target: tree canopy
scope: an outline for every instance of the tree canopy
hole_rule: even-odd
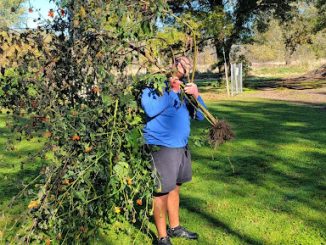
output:
[[[169,4],[172,10],[179,15],[187,14],[189,16],[197,20],[198,19],[202,21],[201,32],[201,40],[202,42],[210,40],[215,45],[217,56],[220,60],[222,56],[222,47],[224,47],[228,55],[232,45],[241,42],[247,42],[251,40],[252,28],[256,22],[260,29],[266,29],[269,20],[272,16],[286,22],[290,17],[290,11],[293,7],[291,4],[296,1],[292,0],[283,1],[279,0],[267,1],[255,0],[245,1],[241,0],[235,1],[211,0],[190,1],[188,0],[179,0],[177,1],[170,1]]]
[[[1,1],[0,2],[0,29],[12,27],[14,25],[18,25],[24,20],[24,16],[26,13],[26,9],[22,6],[25,1],[19,0],[3,0]]]

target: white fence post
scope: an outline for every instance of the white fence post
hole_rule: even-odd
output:
[[[231,64],[231,96],[233,96],[236,94],[242,93],[243,91],[243,85],[242,68],[242,63],[238,63],[240,64]]]
[[[234,64],[231,64],[231,96],[234,96]]]

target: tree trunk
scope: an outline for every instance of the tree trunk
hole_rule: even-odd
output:
[[[290,52],[286,51],[285,54],[285,65],[287,66],[291,64],[291,56]]]
[[[227,68],[231,67],[230,66],[230,63],[229,56],[232,44],[229,42],[224,43],[219,41],[220,40],[214,40],[214,44],[216,52],[217,64],[220,74],[222,70],[225,72],[224,64],[226,61],[227,65]],[[223,48],[224,46],[225,56],[225,61],[224,59]],[[229,75],[230,73],[230,69],[226,69],[228,70]]]

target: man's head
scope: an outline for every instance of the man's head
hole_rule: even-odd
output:
[[[173,75],[177,77],[180,79],[188,75],[190,72],[193,66],[192,62],[189,58],[185,56],[181,56],[181,57],[176,58],[174,62],[173,67],[175,70],[175,75]]]
[[[169,78],[171,88],[176,91],[180,90],[180,83],[181,83],[180,79],[188,75],[190,72],[192,68],[192,63],[190,59],[184,56],[183,56],[176,58],[172,67],[173,70],[170,77]]]

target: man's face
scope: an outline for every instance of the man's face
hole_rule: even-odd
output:
[[[187,67],[187,65],[189,63],[190,65],[190,63],[189,60],[186,60],[188,63],[187,62],[185,67],[183,64],[182,66],[181,62],[174,64],[174,71],[171,78],[169,79],[171,88],[172,88],[175,90],[179,90],[180,88],[181,81],[179,80],[181,79],[190,71],[185,68],[190,66],[188,65]],[[186,61],[184,60],[183,60],[184,63]]]
[[[180,83],[182,82],[178,79],[181,79],[177,76],[173,76],[172,78],[171,76],[169,80],[171,88],[177,90],[181,89],[180,88]]]
[[[178,63],[176,68],[177,68],[176,76],[180,79],[183,78],[186,72],[183,66],[179,63]]]
[[[175,71],[170,79],[169,78],[171,88],[174,90],[180,90],[180,86],[181,82],[180,79],[184,77],[185,73],[185,71],[182,65],[181,64],[177,64],[175,68]]]

